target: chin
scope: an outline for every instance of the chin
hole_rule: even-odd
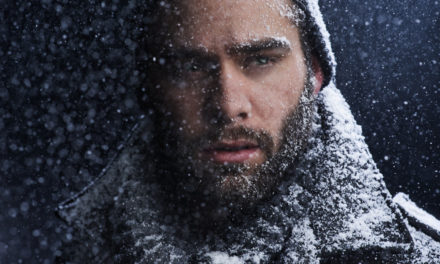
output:
[[[218,177],[218,181],[214,183],[214,197],[210,197],[217,200],[218,205],[230,208],[234,208],[245,211],[255,205],[270,194],[270,190],[265,188],[275,183],[273,182],[266,182],[267,177],[263,176],[260,171],[255,170],[245,171],[240,174],[229,174]]]

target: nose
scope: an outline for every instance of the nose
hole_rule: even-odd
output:
[[[252,110],[251,93],[250,85],[245,76],[232,62],[226,62],[221,64],[220,81],[220,88],[222,94],[220,104],[222,113],[227,122],[242,122],[250,118]]]

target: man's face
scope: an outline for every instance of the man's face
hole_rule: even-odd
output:
[[[310,93],[303,92],[305,86],[310,85],[310,77],[301,45],[300,32],[293,22],[295,13],[289,0],[185,0],[171,5],[164,13],[162,32],[168,32],[163,40],[164,52],[158,59],[163,71],[154,89],[160,94],[160,109],[165,120],[163,137],[174,142],[167,151],[183,169],[182,178],[191,178],[196,180],[175,179],[179,182],[192,182],[194,186],[186,188],[227,203],[236,202],[243,205],[244,201],[254,201],[266,196],[279,180],[277,173],[296,157],[307,137],[311,112]]]

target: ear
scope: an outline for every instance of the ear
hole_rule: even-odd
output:
[[[321,89],[323,81],[324,76],[323,75],[322,69],[318,60],[315,55],[312,58],[312,67],[314,74],[315,78],[314,89],[314,95],[317,95]]]

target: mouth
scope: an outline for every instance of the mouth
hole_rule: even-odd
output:
[[[245,140],[224,140],[213,144],[203,149],[203,156],[207,157],[210,160],[217,163],[238,163],[251,162],[259,159],[262,153],[260,147],[257,143],[251,141]]]

